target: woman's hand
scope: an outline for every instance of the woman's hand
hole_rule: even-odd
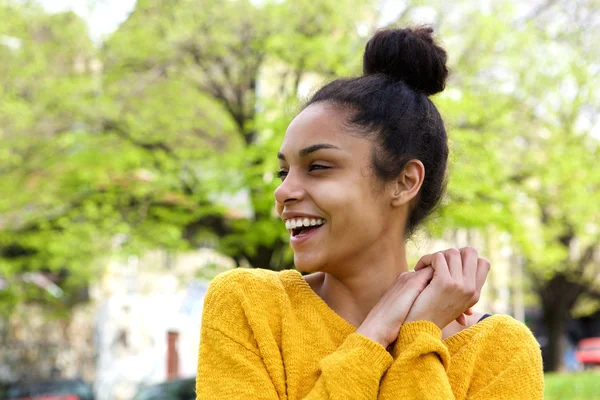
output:
[[[424,266],[419,271],[402,273],[398,276],[384,295],[370,312],[365,320],[357,330],[356,332],[373,340],[386,347],[397,339],[400,328],[409,312],[416,298],[421,294],[433,277],[434,272],[433,268]]]
[[[417,264],[415,268],[416,272],[433,268],[433,277],[428,286],[424,289],[413,303],[409,313],[405,318],[405,322],[421,320],[427,320],[432,322],[442,329],[455,319],[459,320],[463,313],[478,302],[481,290],[487,277],[490,267],[489,261],[483,258],[479,258],[476,250],[470,246],[459,250],[452,249],[424,256]]]

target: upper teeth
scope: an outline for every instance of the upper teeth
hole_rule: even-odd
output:
[[[322,219],[306,218],[293,218],[295,219],[290,219],[285,221],[286,229],[291,230],[289,229],[294,229],[300,227],[305,227],[322,225],[326,222]]]

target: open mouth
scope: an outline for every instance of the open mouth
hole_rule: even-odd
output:
[[[314,231],[322,227],[325,224],[321,224],[321,225],[314,226],[310,226],[306,227],[304,226],[291,229],[291,233],[292,237],[301,236],[306,235],[312,231]]]
[[[290,233],[291,237],[297,239],[307,237],[311,234],[315,232],[321,227],[325,224],[325,220],[321,218],[311,218],[305,217],[303,218],[292,218],[285,221],[286,227]]]

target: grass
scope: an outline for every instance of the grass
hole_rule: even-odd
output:
[[[591,372],[568,373],[559,373],[547,374],[545,377],[545,400],[600,400],[600,371],[589,371]]]

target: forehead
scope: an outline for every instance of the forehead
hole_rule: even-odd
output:
[[[343,149],[351,150],[357,139],[364,147],[364,139],[356,137],[344,129],[344,123],[348,117],[350,112],[335,109],[329,105],[323,104],[313,104],[308,107],[298,114],[290,124],[287,130],[281,146],[281,152],[285,154],[293,152],[295,153],[302,148],[318,143],[325,143],[334,145]]]

